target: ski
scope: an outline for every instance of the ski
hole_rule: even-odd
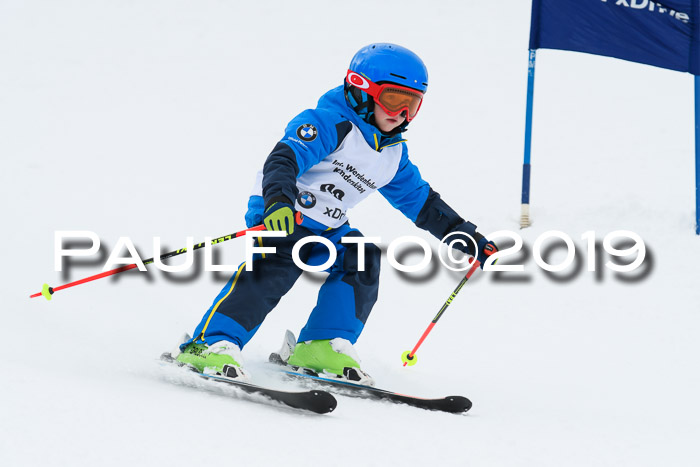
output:
[[[461,396],[451,396],[440,398],[430,399],[412,396],[370,386],[356,384],[350,381],[329,379],[310,369],[287,365],[278,353],[272,353],[269,358],[270,362],[279,366],[281,371],[287,376],[293,379],[308,381],[342,395],[374,400],[382,400],[411,406],[423,409],[451,413],[461,413],[466,412],[472,407],[472,403],[468,398]]]
[[[182,364],[173,358],[171,353],[167,352],[161,355],[161,361],[186,369],[207,380],[225,384],[236,388],[248,394],[259,395],[263,396],[269,400],[281,403],[289,407],[321,414],[332,412],[337,407],[337,401],[333,395],[328,392],[320,390],[298,391],[286,391],[273,389],[247,382],[233,380],[233,379],[221,376],[202,373],[190,366]]]

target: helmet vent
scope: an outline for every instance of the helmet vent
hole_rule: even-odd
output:
[[[393,76],[406,80],[404,79],[408,79],[404,76],[403,76],[393,73],[388,73],[392,76]]]

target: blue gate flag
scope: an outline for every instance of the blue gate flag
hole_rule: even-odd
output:
[[[545,48],[575,51],[607,56],[693,74],[700,75],[700,0],[533,0],[529,49]]]

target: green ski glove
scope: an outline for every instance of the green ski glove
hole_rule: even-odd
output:
[[[295,213],[292,205],[284,202],[274,202],[265,210],[264,219],[264,224],[268,231],[286,231],[289,236],[294,232],[295,226]]]

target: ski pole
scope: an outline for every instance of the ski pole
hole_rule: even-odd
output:
[[[51,287],[47,284],[43,284],[42,291],[30,295],[30,298],[35,298],[43,295],[47,300],[51,300],[52,296],[55,292],[99,279],[137,268],[137,264],[134,263],[107,271],[56,287]],[[262,224],[211,240],[212,245],[243,236],[248,232],[266,230],[265,226]],[[187,252],[187,248],[183,248],[160,255],[161,260],[173,257]],[[303,221],[303,215],[297,211],[295,219],[296,223],[299,224]],[[193,246],[192,251],[197,250],[206,246],[204,241]],[[147,265],[154,262],[154,257],[143,261],[143,265]]]
[[[415,355],[417,351],[437,322],[444,313],[449,305],[469,279],[476,269],[480,266],[480,262],[475,258],[471,267],[450,296],[442,306],[440,310],[426,329],[415,346],[411,351],[405,351],[402,355],[403,366],[414,366],[417,362],[417,358]]]

